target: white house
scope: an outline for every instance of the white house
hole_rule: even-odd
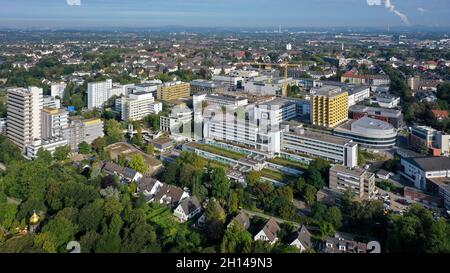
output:
[[[254,241],[258,240],[267,241],[271,244],[277,243],[278,239],[277,234],[281,229],[277,223],[274,218],[270,218],[266,223],[262,229],[254,236]]]
[[[296,247],[302,252],[312,247],[311,238],[311,234],[306,227],[306,226],[303,225],[299,230],[295,232],[291,242],[290,245]]]
[[[174,212],[174,216],[176,216],[181,223],[183,223],[191,219],[199,213],[201,212],[202,208],[198,200],[195,196],[192,196],[181,201],[177,207]]]

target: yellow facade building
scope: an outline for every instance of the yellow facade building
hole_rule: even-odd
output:
[[[157,99],[159,100],[168,101],[175,100],[181,98],[185,98],[190,96],[190,83],[186,83],[178,81],[179,82],[174,82],[166,83],[158,87],[157,92]]]
[[[348,119],[348,92],[342,92],[342,88],[331,86],[325,86],[318,89],[312,91],[311,96],[311,123],[316,126],[326,127],[329,128],[333,128],[344,122]]]

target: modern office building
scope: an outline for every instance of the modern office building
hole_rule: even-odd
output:
[[[64,110],[51,108],[42,108],[42,117],[41,121],[42,129],[41,139],[47,139],[63,136],[63,132],[68,126],[68,112]]]
[[[348,119],[348,92],[342,92],[342,88],[331,86],[324,86],[320,88],[315,88],[311,89],[311,116],[310,120],[313,125],[322,127],[333,128],[344,122]]]
[[[450,178],[450,158],[446,157],[417,157],[415,158],[402,158],[401,161],[402,169],[401,173],[403,177],[404,177],[413,183],[415,187],[421,190],[430,190],[429,179]]]
[[[373,199],[376,194],[375,178],[375,174],[369,172],[363,169],[358,167],[352,168],[340,165],[335,165],[330,168],[329,175],[329,185],[330,189],[338,192],[343,194],[350,189],[355,195],[361,199]]]
[[[370,98],[370,95],[371,87],[367,85],[358,85],[339,82],[331,81],[320,81],[319,84],[321,86],[332,86],[339,87],[341,88],[343,92],[347,92],[348,93],[348,97],[349,107],[350,107],[357,104],[358,103]]]
[[[338,127],[333,130],[333,135],[351,139],[357,143],[361,146],[368,149],[383,150],[389,149],[393,148],[396,144],[397,140],[397,131],[391,124],[377,119],[373,119],[368,117],[364,117],[358,120],[350,120]]]
[[[286,79],[284,78],[275,78],[271,76],[261,76],[250,79],[243,82],[243,86],[244,90],[250,94],[261,96],[277,96],[281,97],[283,94],[283,88],[288,84],[293,85],[295,81],[291,78]]]
[[[309,99],[287,98],[292,102],[295,103],[297,107],[296,112],[297,110],[297,115],[301,120],[308,121],[310,120],[311,112],[311,104]]]
[[[122,120],[129,121],[136,121],[141,120],[145,117],[151,114],[158,114],[162,109],[162,103],[155,103],[153,95],[150,93],[135,93],[127,95],[129,97],[121,97],[121,116]]]
[[[348,101],[349,107],[350,107],[369,98],[370,98],[370,87],[368,86],[363,86],[365,85],[361,86],[353,86],[348,88]]]
[[[438,132],[436,138],[436,147],[440,150],[439,153],[444,156],[450,156],[450,134],[447,134],[443,132]]]
[[[356,167],[358,164],[358,144],[352,142],[352,140],[334,136],[305,129],[302,125],[291,128],[289,124],[283,124],[282,125],[283,130],[282,135],[281,150],[286,154],[293,153],[302,156],[323,158],[336,163],[342,164],[349,167]]]
[[[167,132],[171,134],[171,136],[178,140],[188,139],[192,139],[192,127],[193,111],[186,107],[182,107],[178,108],[174,108],[172,112],[169,116],[160,116],[160,130],[163,132]]]
[[[7,89],[7,116],[8,120],[7,127],[7,137],[15,144],[25,153],[26,151],[26,146],[41,138],[41,112],[43,105],[43,89],[35,87],[29,87],[28,89],[24,88]]]
[[[438,131],[431,127],[427,126],[413,126],[411,129],[410,144],[414,146],[420,144],[424,145],[432,150],[434,156],[441,156],[439,155],[450,156],[450,135],[443,132]]]
[[[148,82],[150,83],[146,83],[136,84],[134,87],[134,92],[140,93],[143,92],[147,93],[151,93],[155,99],[157,97],[158,83],[154,82]]]
[[[254,109],[254,118],[257,124],[262,125],[274,125],[279,124],[284,121],[287,121],[296,117],[297,117],[297,106],[294,102],[284,99],[278,98],[273,100],[261,103],[256,104],[253,109]]]
[[[395,108],[400,105],[400,97],[397,97],[389,95],[379,95],[374,97],[370,100],[371,104],[377,104],[379,107],[386,108],[390,109]]]
[[[220,94],[210,94],[205,93],[201,94],[197,94],[193,96],[193,100],[194,110],[195,113],[201,113],[202,109],[212,105],[222,107],[222,106],[229,107],[234,107],[236,108],[240,106],[244,106],[248,105],[248,99],[245,97],[236,96]]]
[[[233,143],[239,146],[240,145],[271,154],[279,153],[281,149],[280,147],[281,139],[281,132],[278,126],[266,128],[260,128],[252,122],[229,119],[220,120],[212,118],[204,120],[204,130],[203,134],[205,139],[215,140]]]
[[[181,98],[185,98],[190,96],[190,84],[179,81],[175,82],[173,82],[165,83],[159,86],[158,85],[157,95],[157,99],[160,100],[166,101],[175,100]]]
[[[245,97],[230,95],[214,94],[210,94],[205,93],[193,95],[194,120],[195,122],[195,138],[199,139],[203,138],[203,121],[204,117],[208,118],[217,113],[223,113],[223,110],[230,111],[235,111],[236,113],[240,111],[243,113],[245,108],[248,104],[248,99]]]
[[[349,108],[349,117],[356,120],[366,116],[383,121],[387,122],[394,126],[396,129],[403,127],[404,123],[404,118],[401,110],[392,109],[388,109],[375,107],[370,107],[362,105],[355,105]]]
[[[415,144],[423,143],[426,147],[430,148],[433,147],[434,143],[436,142],[436,138],[438,131],[431,127],[427,126],[413,126],[411,129],[410,141],[412,145],[417,145]]]
[[[227,91],[228,91],[228,86],[226,83],[222,82],[215,81],[211,81],[200,79],[196,80],[194,80],[190,82],[190,88],[191,94],[208,93],[223,93]]]

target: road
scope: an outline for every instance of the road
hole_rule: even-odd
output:
[[[299,228],[300,226],[299,224],[294,222],[288,221],[285,220],[280,218],[264,214],[265,213],[262,213],[251,211],[244,209],[242,210],[249,215],[251,217],[257,216],[258,217],[266,219],[274,218],[278,223],[288,223],[293,225],[294,227]]]

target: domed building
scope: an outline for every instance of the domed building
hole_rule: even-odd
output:
[[[366,116],[358,120],[351,120],[334,129],[334,135],[351,139],[358,144],[363,147],[368,149],[385,150],[393,148],[396,144],[397,140],[397,129],[389,123],[376,119],[371,118]]]
[[[40,217],[36,212],[35,210],[29,220],[29,229],[31,234],[36,233],[39,227],[41,218]]]

